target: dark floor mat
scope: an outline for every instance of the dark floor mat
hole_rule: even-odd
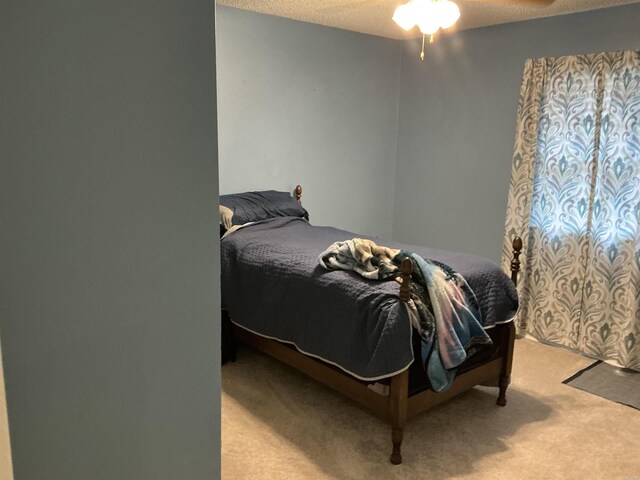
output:
[[[598,361],[593,364],[578,372],[569,378],[563,381],[563,383],[601,397],[635,408],[640,410],[640,372],[628,369],[619,368],[600,361]]]

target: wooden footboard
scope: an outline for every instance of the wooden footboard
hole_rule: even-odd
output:
[[[383,395],[369,388],[370,383],[362,381],[329,364],[303,354],[286,344],[254,334],[236,325],[232,325],[232,332],[235,337],[273,357],[295,368],[322,383],[334,389],[391,422],[392,432],[392,452],[390,458],[391,463],[399,465],[402,461],[401,449],[404,427],[409,419],[479,384],[490,384],[499,386],[497,405],[506,406],[506,391],[510,381],[515,333],[514,323],[510,323],[495,326],[499,345],[497,355],[488,361],[456,376],[453,385],[447,391],[438,393],[428,390],[409,396],[409,369],[390,377],[389,395]],[[401,264],[399,298],[406,303],[410,300],[410,284],[413,265],[410,259],[406,257]],[[519,257],[522,247],[522,240],[517,236],[513,241],[513,259],[511,263],[511,277],[516,286],[520,267]],[[295,190],[296,199],[300,201],[302,189],[298,184]]]
[[[506,324],[497,325],[495,329],[500,329],[500,337],[499,357],[492,360],[456,377],[453,384],[447,391],[439,393],[429,390],[408,397],[408,374],[402,373],[392,377],[389,404],[389,409],[392,425],[392,452],[389,459],[393,465],[402,463],[401,448],[403,434],[402,430],[408,419],[417,414],[427,410],[479,384],[496,384],[499,388],[499,394],[496,403],[501,406],[506,406],[506,391],[510,381],[515,335],[515,327],[513,321]],[[520,269],[519,257],[521,253],[522,241],[519,236],[513,239],[513,258],[511,262],[511,278],[516,286]],[[406,258],[402,266],[402,284],[400,288],[400,299],[406,303],[409,299],[408,292],[412,265],[405,266]]]

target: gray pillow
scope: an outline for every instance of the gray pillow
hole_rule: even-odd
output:
[[[292,216],[296,217],[309,218],[307,211],[287,192],[271,191],[266,191],[248,192],[224,195],[220,196],[220,205],[229,209],[233,212],[232,224],[236,225],[278,217]],[[221,223],[224,222],[222,208],[221,210]],[[226,210],[224,215],[229,216]]]

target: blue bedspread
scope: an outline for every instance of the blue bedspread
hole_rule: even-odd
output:
[[[398,297],[398,284],[393,280],[385,282],[364,279],[355,273],[341,270],[328,272],[318,265],[318,255],[332,243],[357,236],[353,233],[329,227],[317,227],[300,218],[282,217],[266,220],[240,229],[221,240],[222,288],[222,305],[228,312],[233,322],[258,334],[293,344],[301,351],[329,362],[363,380],[374,380],[390,376],[407,368],[413,360],[411,341],[412,329],[406,310]],[[407,250],[448,265],[461,274],[476,294],[485,328],[511,320],[517,308],[517,293],[508,276],[494,263],[480,257],[389,242],[383,242],[386,246]]]

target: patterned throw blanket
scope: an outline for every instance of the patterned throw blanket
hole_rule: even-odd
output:
[[[370,240],[356,238],[334,243],[319,256],[321,266],[329,270],[338,269],[355,271],[364,278],[375,280],[383,280],[397,277],[400,272],[400,264],[404,258],[409,257],[413,264],[411,288],[411,300],[407,305],[411,321],[421,338],[421,354],[424,367],[434,392],[445,391],[451,386],[458,366],[474,353],[492,343],[482,326],[482,319],[475,295],[462,276],[446,265],[432,260],[427,260],[410,252],[379,246]]]

